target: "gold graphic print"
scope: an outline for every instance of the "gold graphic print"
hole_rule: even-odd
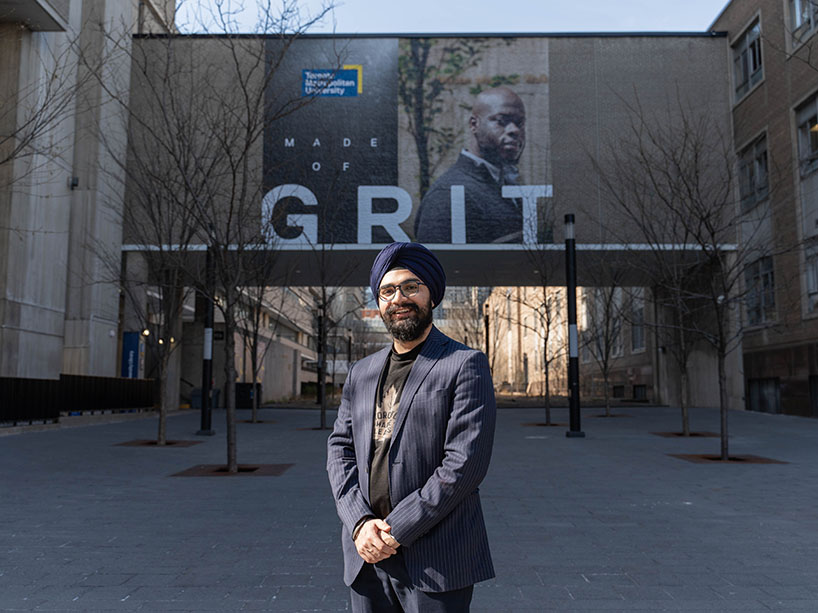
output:
[[[382,403],[376,411],[374,429],[374,440],[379,441],[390,439],[392,435],[393,427],[399,404],[399,401],[396,401],[397,391],[393,385],[384,394]]]

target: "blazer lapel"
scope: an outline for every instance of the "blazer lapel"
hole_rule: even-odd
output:
[[[359,428],[352,428],[358,440],[362,442],[361,448],[362,454],[359,458],[359,465],[367,467],[367,475],[365,479],[361,479],[361,485],[366,499],[369,500],[369,482],[368,471],[372,450],[372,439],[374,423],[374,412],[378,383],[386,361],[391,349],[387,348],[375,354],[369,362],[369,367],[363,374],[362,389],[360,401],[356,401],[353,414],[353,420],[358,420]]]
[[[448,340],[437,328],[433,327],[426,341],[411,370],[401,394],[400,401],[393,429],[392,440],[395,440],[404,422],[410,408],[413,398],[431,369],[440,357]]]

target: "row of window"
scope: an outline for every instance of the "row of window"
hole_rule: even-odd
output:
[[[811,245],[805,249],[805,264],[807,301],[806,308],[809,313],[818,312],[818,171],[818,95],[815,95],[795,109],[795,117],[800,183],[799,187],[802,213],[802,235]],[[738,165],[739,193],[742,212],[748,212],[769,196],[770,186],[766,135],[761,135],[738,153]],[[772,257],[762,257],[745,268],[746,297],[745,303],[748,325],[759,325],[775,319],[775,281]],[[735,101],[740,101],[763,77],[763,60],[761,50],[762,33],[760,20],[756,18],[733,45]],[[788,23],[792,45],[798,45],[814,34],[818,24],[818,0],[788,0]]]
[[[589,362],[592,356],[600,357],[606,354],[613,358],[625,355],[622,333],[624,315],[622,302],[623,288],[595,288],[586,291],[583,297],[583,328],[582,361]],[[748,325],[756,325],[775,320],[775,287],[773,257],[765,256],[754,261],[745,268],[745,308]],[[635,353],[645,349],[645,321],[643,289],[637,288],[631,292],[629,311],[631,342],[631,352]],[[818,304],[818,241],[810,253],[807,280],[810,310],[814,310]],[[612,296],[603,295],[613,290]]]

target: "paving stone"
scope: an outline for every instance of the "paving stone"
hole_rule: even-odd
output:
[[[816,609],[816,598],[808,598],[810,599],[796,600],[774,600],[768,601],[762,599],[762,603],[766,605],[770,609],[776,611],[806,611],[814,613]]]
[[[707,602],[720,602],[724,600],[722,596],[708,586],[682,585],[678,586],[666,586],[662,588],[665,591],[675,600],[696,601],[703,605]]]
[[[782,465],[692,464],[667,455],[673,453],[718,453],[719,439],[668,439],[649,432],[679,430],[677,407],[628,407],[629,419],[583,419],[586,439],[567,439],[561,429],[534,440],[523,423],[540,420],[541,409],[500,409],[491,470],[480,489],[498,577],[476,587],[472,611],[818,611],[818,489],[803,486],[818,479],[818,419],[731,411],[731,454],[752,454],[790,462]],[[172,449],[116,447],[115,443],[154,436],[156,423],[149,419],[4,436],[0,454],[4,477],[0,515],[8,520],[0,528],[0,610],[97,611],[348,611],[348,589],[343,585],[339,524],[331,499],[324,466],[326,433],[307,429],[319,423],[316,410],[264,410],[261,415],[276,424],[238,424],[238,449],[241,463],[292,463],[292,467],[280,477],[170,477],[192,466],[224,462],[223,411],[214,414],[214,424],[223,436],[203,438],[200,446]],[[170,438],[195,438],[199,416],[186,413],[168,419]],[[719,431],[719,411],[693,408],[690,416],[693,429]],[[567,411],[555,409],[553,419],[567,423]]]

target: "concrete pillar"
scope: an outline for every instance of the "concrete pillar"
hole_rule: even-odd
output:
[[[85,56],[103,66],[107,88],[103,88],[96,77],[85,79],[79,92],[72,172],[79,181],[71,196],[63,367],[65,373],[111,376],[116,374],[116,361],[119,295],[117,289],[120,267],[122,201],[124,196],[124,174],[121,169],[124,164],[126,151],[127,103],[130,80],[130,61],[127,53],[114,53],[112,40],[129,48],[133,8],[130,3],[113,0],[84,0],[82,4],[82,30],[80,41]],[[79,74],[83,78],[86,69],[80,66]],[[96,24],[103,24],[106,33]]]
[[[0,167],[0,376],[57,378],[61,370],[61,355],[63,345],[68,214],[70,198],[71,160],[73,156],[71,78],[64,75],[75,73],[75,62],[69,46],[72,32],[50,32],[32,31],[18,24],[0,24],[0,133],[17,135],[15,142],[7,142],[0,154],[0,160],[7,160]],[[31,119],[50,117],[41,130],[30,131]],[[62,104],[60,112],[50,116],[57,104]]]

